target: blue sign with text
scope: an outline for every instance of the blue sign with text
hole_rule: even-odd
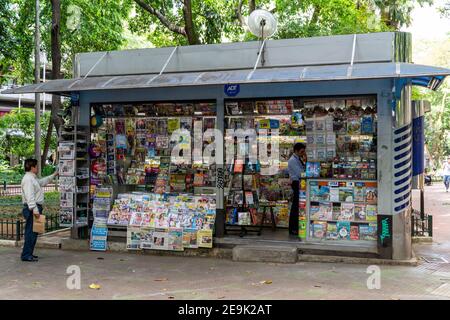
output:
[[[424,129],[424,116],[422,116],[417,118],[413,119],[412,128],[412,146],[413,168],[413,176],[421,175],[424,171],[424,146],[425,142]]]
[[[227,96],[233,97],[238,95],[240,91],[240,85],[238,84],[226,84],[224,87],[224,91]]]

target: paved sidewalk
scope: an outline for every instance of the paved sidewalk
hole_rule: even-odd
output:
[[[380,299],[450,299],[450,193],[442,192],[442,186],[436,184],[426,189],[426,210],[434,216],[434,243],[415,245],[415,253],[426,258],[418,267],[404,266],[380,266],[381,274],[381,289],[367,289],[367,265],[336,263],[311,263],[307,262],[292,264],[256,263],[234,262],[230,260],[192,257],[157,256],[129,253],[98,252],[37,249],[37,254],[41,257],[39,263],[24,263],[19,260],[20,248],[14,247],[0,247],[0,299],[200,299]],[[81,290],[68,290],[65,283],[70,275],[65,272],[70,265],[80,266],[81,275]],[[101,286],[98,290],[88,288],[92,282]],[[419,194],[415,191],[414,198]]]

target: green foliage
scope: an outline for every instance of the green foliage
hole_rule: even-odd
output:
[[[20,110],[16,109],[0,118],[0,158],[4,159],[11,154],[18,156],[20,160],[27,157],[32,157],[34,154],[34,127],[35,119],[34,110],[24,109]],[[48,113],[41,116],[41,128],[47,128],[50,117]],[[56,146],[56,137],[52,136],[50,147],[50,150],[55,150]],[[41,141],[44,141],[46,134],[46,130],[41,130]]]
[[[105,51],[118,49],[124,44],[123,27],[123,21],[128,18],[131,5],[130,0],[75,0],[67,1],[61,0],[61,22],[60,26],[61,42],[62,64],[63,71],[66,77],[72,77],[72,61],[76,53],[92,51]],[[0,68],[7,71],[11,77],[15,78],[17,83],[31,83],[34,78],[33,70],[34,32],[35,0],[0,0],[0,10],[3,2],[10,8],[8,18],[9,24],[3,23],[4,19],[0,20],[0,27],[5,24],[5,29],[0,28],[0,40],[3,32],[8,34],[9,42],[5,44],[6,49],[0,48]],[[51,1],[41,1],[41,12],[40,17],[42,46],[51,64],[51,37],[52,15]],[[2,57],[2,52],[11,52],[12,57]],[[5,82],[4,77],[0,81]]]

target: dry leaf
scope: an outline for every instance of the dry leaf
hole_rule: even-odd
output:
[[[104,260],[104,258],[102,257],[97,257],[98,260]]]
[[[314,287],[321,288],[321,286],[319,285],[314,285]]]
[[[154,281],[168,281],[168,278],[160,278],[158,279],[154,279]]]
[[[175,299],[175,297],[173,296],[168,296],[168,299]]]
[[[224,296],[220,296],[222,297],[218,297],[217,299],[224,299],[226,297]]]
[[[265,280],[260,282],[262,284],[272,284],[272,281],[270,280]]]
[[[92,289],[96,289],[97,290],[101,288],[102,287],[98,284],[92,283],[93,284],[89,285],[89,288]]]

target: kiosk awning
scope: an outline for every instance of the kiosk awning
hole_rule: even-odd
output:
[[[330,65],[268,68],[235,70],[176,73],[131,75],[84,77],[86,78],[54,80],[43,83],[9,89],[2,92],[8,94],[37,93],[65,93],[92,90],[107,90],[139,88],[218,85],[223,84],[268,83],[297,82],[325,81],[367,79],[398,78],[410,78],[413,84],[423,86],[436,90],[443,81],[450,73],[450,69],[406,63],[362,63],[352,65]]]

